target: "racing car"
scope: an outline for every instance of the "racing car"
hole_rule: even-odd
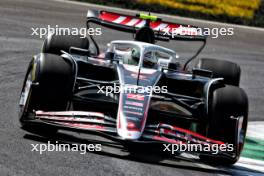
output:
[[[86,23],[88,29],[92,23],[109,29],[133,34],[133,40],[113,40],[106,45],[103,52],[92,35],[83,38],[71,35],[65,36],[52,34],[48,35],[43,44],[41,53],[34,55],[28,66],[19,101],[19,119],[23,129],[32,133],[55,134],[59,129],[102,135],[116,140],[143,143],[180,144],[198,144],[202,146],[225,145],[232,144],[233,150],[224,151],[214,154],[210,151],[196,151],[202,161],[215,161],[222,164],[234,164],[238,159],[243,148],[246,133],[248,117],[248,99],[244,90],[239,87],[241,70],[239,65],[230,61],[204,58],[198,59],[192,67],[189,66],[202,50],[206,43],[206,36],[197,31],[198,27],[165,21],[155,16],[145,14],[129,15],[106,11],[88,10]],[[198,51],[182,65],[177,52],[171,49],[158,45],[159,41],[165,42],[182,41],[197,41],[202,43]],[[178,35],[172,35],[176,29]]]

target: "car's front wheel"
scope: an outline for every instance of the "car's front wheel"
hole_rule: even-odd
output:
[[[221,141],[228,145],[223,151],[219,150],[215,156],[211,156],[201,155],[200,158],[211,163],[228,165],[233,164],[238,160],[244,145],[248,119],[248,99],[246,93],[241,88],[234,86],[229,85],[225,85],[225,86],[217,89],[212,92],[211,100],[209,106],[209,119],[207,129],[207,137],[216,140]],[[225,153],[233,153],[233,156],[225,156],[224,157]]]
[[[40,110],[45,111],[62,111],[66,110],[69,102],[72,95],[74,80],[74,76],[72,64],[68,61],[59,56],[51,54],[43,54],[43,53],[33,58],[28,67],[27,71],[23,85],[20,97],[19,106],[19,119],[21,123],[23,129],[31,132],[38,131],[42,131],[41,127],[35,127],[26,123],[33,118],[34,111]],[[46,132],[57,131],[53,128],[46,128],[45,130]]]

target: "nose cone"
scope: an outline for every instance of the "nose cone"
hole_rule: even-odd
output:
[[[136,96],[134,98],[140,99],[141,100],[130,99],[132,95],[128,94],[123,94],[120,101],[121,101],[119,107],[117,121],[117,131],[119,136],[125,139],[136,140],[140,138],[142,133],[144,129],[146,118],[147,110],[143,108],[146,108],[144,99],[145,101],[145,97],[144,95],[132,94]]]
[[[119,136],[123,138],[123,139],[132,140],[136,140],[140,138],[141,136],[141,132],[136,131],[132,131],[124,130],[121,129],[117,131]]]
[[[118,135],[124,139],[132,140],[136,140],[140,138],[144,130],[148,112],[149,108],[150,101],[152,94],[152,89],[148,88],[155,85],[158,81],[160,77],[161,72],[151,69],[147,69],[141,68],[140,73],[138,68],[134,66],[124,65],[118,65],[118,73],[121,85],[120,90],[121,90],[119,98],[119,105],[117,119],[117,131]]]

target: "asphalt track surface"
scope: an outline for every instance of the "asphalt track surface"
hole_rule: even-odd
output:
[[[23,79],[27,65],[33,55],[39,52],[43,41],[37,36],[31,36],[32,31],[30,27],[44,27],[48,25],[56,25],[74,27],[85,27],[85,17],[88,6],[83,6],[51,1],[29,0],[17,1],[19,0],[0,0],[0,99],[1,103],[0,110],[0,176],[9,175],[73,175],[175,175],[179,176],[184,175],[233,175],[244,168],[227,168],[210,166],[183,159],[177,159],[174,161],[162,161],[162,156],[156,156],[147,152],[143,152],[137,155],[130,154],[123,150],[121,146],[117,144],[99,137],[92,137],[88,135],[80,135],[73,133],[68,133],[62,132],[52,139],[45,138],[24,132],[19,127],[17,111],[19,95]],[[263,109],[264,81],[264,31],[239,28],[235,27],[235,36],[221,37],[217,39],[209,39],[208,44],[201,56],[206,57],[225,59],[233,61],[241,65],[242,71],[241,87],[243,87],[248,94],[250,102],[250,121],[263,120],[264,108]],[[82,155],[77,152],[46,152],[41,155],[36,152],[31,152],[31,144],[43,143],[47,143],[48,140],[56,140],[66,142],[95,143],[103,143],[103,152],[90,152]],[[191,23],[203,27],[214,27],[207,23],[195,22],[191,21]],[[118,36],[110,35],[119,40]]]

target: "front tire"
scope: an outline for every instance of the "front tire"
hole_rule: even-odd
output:
[[[229,165],[234,164],[238,160],[244,145],[245,137],[247,128],[248,116],[248,99],[246,93],[241,88],[229,85],[225,85],[225,86],[217,89],[213,91],[211,102],[209,106],[209,119],[207,133],[207,137],[227,143],[233,145],[234,153],[234,157],[230,158],[226,157],[223,157],[219,155],[213,156],[199,155],[202,160],[217,164]]]
[[[19,106],[19,119],[21,123],[22,128],[30,132],[38,131],[42,131],[42,128],[37,128],[33,126],[28,124],[27,121],[34,119],[34,111],[40,110],[47,111],[65,111],[72,95],[74,80],[73,66],[70,62],[65,60],[59,56],[51,54],[44,54],[42,53],[37,56],[33,58],[28,67],[20,97]],[[58,131],[51,127],[45,130],[47,132]]]

